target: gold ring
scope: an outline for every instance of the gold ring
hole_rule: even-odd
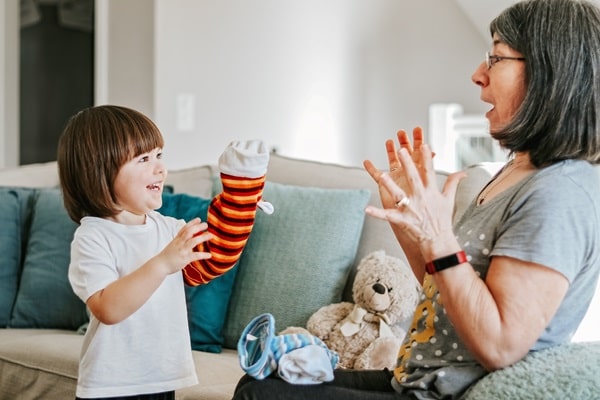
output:
[[[400,209],[405,207],[409,205],[410,204],[410,200],[409,198],[405,196],[399,201],[395,203],[395,207]]]

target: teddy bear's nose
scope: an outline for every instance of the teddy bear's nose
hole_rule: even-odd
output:
[[[379,283],[375,283],[373,286],[373,290],[377,293],[379,294],[383,294],[387,291],[386,290],[385,286]]]

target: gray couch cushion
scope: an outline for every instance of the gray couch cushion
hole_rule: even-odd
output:
[[[79,355],[84,336],[69,331],[36,329],[0,329],[0,400],[71,400],[75,398]],[[176,400],[222,400],[231,398],[236,384],[243,374],[235,350],[224,349],[220,354],[194,351],[193,356],[200,384],[176,391]]]
[[[73,332],[33,329],[1,329],[0,334],[0,395],[1,400],[17,399],[21,400],[46,399],[74,399],[80,349],[83,337]]]

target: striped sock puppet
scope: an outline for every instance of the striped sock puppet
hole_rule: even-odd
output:
[[[258,139],[248,141],[235,141],[229,144],[219,159],[220,176],[223,188],[222,192],[213,198],[209,207],[207,216],[208,232],[212,234],[212,238],[208,241],[199,244],[194,250],[204,252],[211,252],[211,258],[192,262],[185,267],[183,271],[185,283],[191,286],[195,286],[206,283],[230,270],[237,262],[246,244],[254,224],[257,208],[261,208],[265,213],[270,214],[274,211],[271,204],[262,201],[262,197],[269,156],[266,146]]]

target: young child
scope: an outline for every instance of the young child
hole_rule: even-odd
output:
[[[197,383],[188,328],[184,282],[193,285],[205,283],[229,270],[238,260],[253,226],[256,211],[261,199],[268,158],[265,146],[259,141],[233,142],[219,159],[223,192],[210,203],[207,223],[197,219],[187,222],[164,216],[154,211],[162,206],[162,193],[167,174],[162,158],[163,137],[154,123],[139,112],[123,107],[106,105],[85,109],[70,119],[60,139],[58,149],[58,166],[65,207],[71,218],[79,224],[72,241],[69,280],[74,291],[87,305],[91,314],[82,349],[76,395],[78,399],[174,399],[174,390]]]

